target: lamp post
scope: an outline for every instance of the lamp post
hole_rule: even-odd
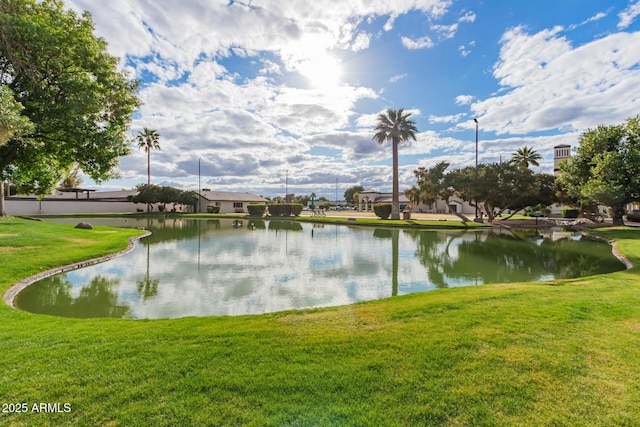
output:
[[[198,210],[197,208],[198,213],[201,213],[201,157],[199,157],[198,164]]]
[[[476,184],[477,186],[478,172],[478,128],[479,124],[477,119],[475,118],[474,117],[475,127],[476,132],[475,135],[476,135],[475,142],[475,172]],[[475,208],[475,220],[476,222],[480,222],[478,214],[478,204],[477,195],[476,193]]]
[[[284,199],[285,203],[288,203],[288,170],[286,170],[285,181],[285,197]]]

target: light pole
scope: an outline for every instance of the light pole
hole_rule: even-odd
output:
[[[201,213],[201,157],[199,157],[198,164],[198,206],[197,213]]]
[[[336,208],[337,210],[338,200],[338,179],[336,176],[336,182],[335,199]]]
[[[288,203],[288,170],[286,170],[285,183],[285,203]]]
[[[478,121],[475,117],[474,119],[475,125],[475,136],[476,134],[475,143],[475,172],[476,184],[477,186],[478,176],[478,125],[479,125]],[[478,203],[477,196],[476,194],[475,207],[475,217],[474,221],[477,222],[481,222],[483,221],[479,218],[478,211]]]

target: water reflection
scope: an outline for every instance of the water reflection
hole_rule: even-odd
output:
[[[131,253],[108,262],[49,278],[30,286],[16,297],[16,306],[29,311],[76,317],[113,317],[156,318],[194,316],[255,314],[305,307],[338,305],[448,287],[500,282],[529,281],[569,277],[619,270],[625,267],[612,256],[609,245],[593,242],[580,242],[570,239],[558,240],[536,233],[429,231],[371,228],[310,224],[287,221],[242,220],[242,227],[234,227],[231,220],[190,220],[162,219],[127,220],[124,226],[149,228],[153,234],[139,242]]]
[[[75,290],[71,282],[66,280],[64,275],[59,275],[49,278],[47,286],[38,286],[28,287],[20,293],[20,308],[27,311],[66,317],[84,318],[107,317],[113,317],[117,318],[128,317],[130,309],[127,305],[119,303],[118,296],[112,289],[120,284],[120,280],[98,276],[90,280],[88,284],[80,289],[77,296],[73,295]]]

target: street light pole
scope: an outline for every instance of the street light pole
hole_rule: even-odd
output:
[[[201,213],[201,157],[199,157],[198,164],[198,206],[197,213]]]
[[[285,185],[285,200],[284,198],[285,203],[288,203],[288,170],[286,170]]]
[[[475,117],[474,119],[475,125],[475,136],[476,134],[475,143],[475,172],[476,184],[477,186],[478,174],[478,125],[479,125],[478,121]],[[481,222],[481,219],[479,218],[478,211],[478,203],[477,196],[476,194],[475,207],[475,222]]]

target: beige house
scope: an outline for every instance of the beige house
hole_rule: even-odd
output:
[[[415,213],[451,213],[455,212],[463,214],[475,214],[475,207],[474,207],[454,196],[449,199],[449,204],[448,208],[443,200],[439,200],[432,205],[423,204],[413,205],[411,202],[403,193],[399,194],[400,210],[408,209]],[[358,210],[368,212],[373,210],[373,205],[379,203],[392,203],[392,193],[383,193],[373,190],[366,190],[358,193]]]
[[[206,213],[207,211],[207,206],[215,206],[220,208],[219,213],[248,213],[247,205],[252,204],[267,204],[267,199],[250,193],[234,192],[212,191],[208,189],[203,189],[199,194],[199,202],[197,206],[197,212]]]

